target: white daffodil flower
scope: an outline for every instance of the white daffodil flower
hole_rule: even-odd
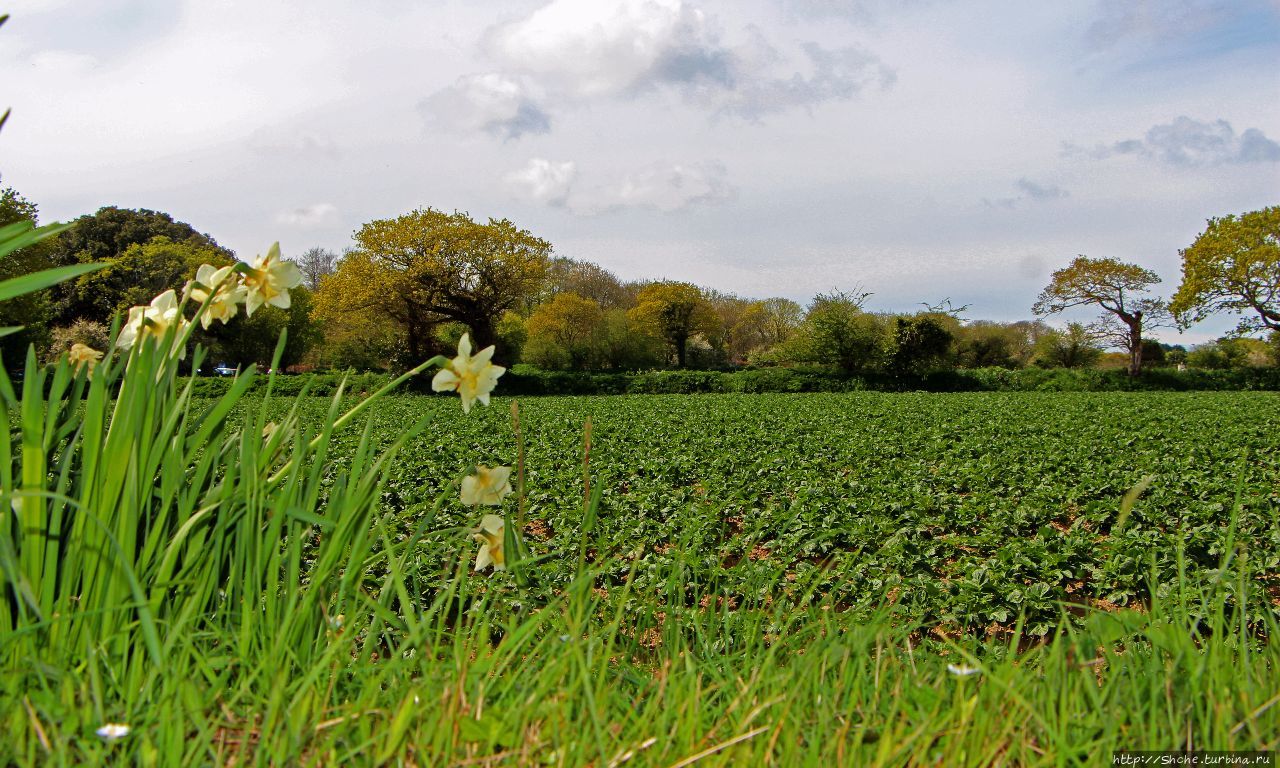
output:
[[[246,292],[245,307],[246,315],[251,316],[254,311],[264,304],[286,309],[292,305],[288,291],[302,284],[303,275],[295,263],[281,259],[279,244],[275,242],[264,256],[259,256],[251,263],[243,278],[243,282]]]
[[[68,352],[68,360],[77,372],[82,368],[87,367],[88,374],[91,376],[94,369],[103,356],[103,353],[81,343],[74,343]]]
[[[191,300],[199,304],[209,301],[200,317],[202,327],[207,329],[214,320],[219,320],[225,324],[237,314],[239,305],[247,299],[247,289],[238,282],[232,266],[216,268],[208,264],[202,264],[198,269],[195,280],[188,282],[184,291]]]
[[[482,517],[481,524],[478,530],[473,534],[473,538],[481,543],[476,560],[474,570],[479,571],[492,565],[495,572],[505,570],[505,562],[503,546],[504,519],[498,515],[488,514]]]
[[[503,497],[513,492],[509,479],[512,471],[510,467],[499,467],[489,468],[478,464],[476,474],[465,477],[461,485],[461,499],[464,504],[470,506],[483,505],[496,506],[501,504]]]
[[[459,341],[458,354],[446,367],[438,372],[432,380],[433,391],[457,391],[460,395],[464,412],[468,413],[474,401],[478,399],[484,405],[488,406],[490,394],[495,387],[498,379],[506,370],[504,367],[494,365],[490,362],[496,348],[492,345],[482,350],[477,355],[471,356],[472,347],[468,334],[464,334]]]
[[[128,350],[141,340],[149,336],[159,339],[166,333],[171,325],[176,325],[179,333],[186,321],[179,315],[179,303],[175,291],[171,289],[155,297],[148,306],[137,306],[130,308],[128,318],[121,330],[115,346]]]

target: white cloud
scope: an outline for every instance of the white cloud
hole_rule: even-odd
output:
[[[1280,162],[1280,144],[1269,138],[1258,128],[1249,128],[1238,135],[1228,121],[1220,119],[1213,122],[1202,122],[1181,115],[1169,123],[1155,125],[1140,139],[1128,139],[1108,144],[1099,144],[1089,150],[1070,144],[1064,145],[1064,154],[1069,156],[1082,154],[1098,159],[1102,159],[1118,155],[1134,155],[1154,158],[1174,166],[1193,167],[1245,163]]]
[[[532,158],[525,167],[506,176],[506,183],[523,197],[532,201],[553,206],[562,206],[566,204],[574,181],[577,175],[576,164],[571,161],[556,162],[540,158]]]
[[[657,163],[628,174],[618,182],[604,187],[589,199],[575,200],[574,207],[581,212],[590,213],[634,207],[669,212],[680,210],[698,204],[717,203],[730,199],[735,192],[727,179],[727,171],[722,163],[711,161],[694,163]]]
[[[451,86],[436,92],[421,103],[420,108],[429,121],[437,126],[462,132],[481,131],[500,138],[511,139],[527,134],[540,134],[550,131],[550,118],[538,104],[526,80],[499,73],[463,75]]]
[[[807,66],[786,76],[744,78],[740,86],[710,99],[720,112],[752,118],[796,108],[809,108],[828,101],[849,100],[865,89],[873,87],[887,88],[894,83],[897,76],[874,55],[855,47],[828,49],[813,43],[806,43],[801,47]]]
[[[305,228],[310,228],[323,225],[338,214],[336,206],[330,203],[322,202],[282,212],[277,215],[276,219],[278,223]]]
[[[553,0],[526,17],[494,27],[486,34],[484,49],[508,74],[471,75],[428,99],[426,105],[433,114],[455,115],[454,125],[512,137],[528,132],[544,132],[549,128],[548,103],[579,104],[602,98],[625,99],[669,89],[712,113],[756,119],[764,115],[852,98],[867,87],[892,85],[894,74],[875,55],[855,46],[827,47],[808,41],[781,51],[757,25],[746,24],[733,35],[726,35],[717,20],[685,0]],[[543,98],[532,98],[530,83],[536,83]],[[532,119],[516,119],[517,105]]]
[[[703,79],[722,80],[728,78],[728,52],[718,45],[705,13],[679,0],[623,0],[614,3],[595,0],[554,0],[522,20],[499,26],[490,31],[486,46],[492,55],[506,66],[545,78],[572,95],[585,98],[641,91],[661,82],[690,83]]]

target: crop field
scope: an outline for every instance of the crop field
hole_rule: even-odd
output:
[[[1245,549],[1251,619],[1280,609],[1280,397],[1266,393],[1085,393],[859,394],[656,396],[527,399],[521,406],[527,502],[525,535],[533,557],[543,556],[524,589],[555,591],[571,578],[582,539],[584,422],[592,421],[588,474],[601,493],[597,522],[585,546],[605,570],[598,583],[602,595],[630,575],[633,593],[669,596],[671,563],[678,562],[687,580],[735,607],[784,598],[787,582],[817,583],[813,598],[858,615],[891,603],[897,614],[949,633],[1002,635],[1021,618],[1026,636],[1044,636],[1083,605],[1109,610],[1142,606],[1178,579],[1196,586],[1213,577],[1232,541]],[[472,470],[459,456],[490,465],[515,465],[518,459],[508,400],[465,417],[436,398],[406,397],[386,400],[375,410],[374,434],[383,439],[434,410],[432,427],[399,455],[382,500],[410,526],[430,512],[443,536],[424,539],[417,560],[423,583],[474,551],[470,540],[450,533],[475,522],[454,497],[435,509],[445,485]],[[1141,482],[1146,488],[1120,522],[1122,497]],[[515,602],[523,598],[506,573],[491,580]]]
[[[663,395],[497,399],[464,415],[457,398],[419,395],[255,398],[184,401],[169,358],[169,387],[154,388],[150,357],[127,372],[148,387],[123,387],[107,439],[153,473],[129,476],[122,461],[94,464],[96,475],[61,470],[74,453],[49,450],[55,492],[17,496],[31,509],[20,567],[57,574],[44,588],[65,611],[28,619],[27,601],[0,604],[7,666],[0,683],[0,764],[543,766],[1088,766],[1109,764],[1117,749],[1276,750],[1280,745],[1280,457],[1275,449],[1280,397],[1266,393],[1090,393]],[[107,525],[136,547],[117,575],[95,569],[89,548],[54,549],[40,521],[62,519],[31,500],[89,499],[113,482],[135,495]],[[515,492],[466,507],[461,482],[482,466],[512,466]],[[55,440],[94,434],[106,387],[97,379],[83,409],[66,408]],[[505,518],[505,570],[475,569],[485,514]],[[34,405],[23,408],[23,434],[40,435],[46,415]],[[166,438],[127,442],[161,428]]]

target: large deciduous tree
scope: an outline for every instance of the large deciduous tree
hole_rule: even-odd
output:
[[[1280,206],[1272,206],[1258,211],[1210,219],[1206,229],[1190,247],[1182,250],[1182,281],[1170,304],[1170,308],[1183,327],[1220,311],[1257,315],[1243,317],[1239,331],[1280,330]]]
[[[675,354],[677,366],[683,368],[686,364],[689,338],[696,334],[710,335],[718,330],[720,321],[712,306],[701,289],[690,283],[674,281],[664,281],[647,284],[638,292],[636,306],[627,313],[634,322],[653,336],[667,343]]]
[[[48,291],[41,291],[12,298],[0,303],[0,327],[22,327],[19,331],[0,337],[0,355],[7,366],[22,366],[28,345],[35,343],[39,348],[47,342],[53,312]],[[0,281],[56,266],[51,252],[52,240],[46,239],[10,254],[0,262]],[[38,207],[11,188],[0,189],[0,226],[26,221],[38,224]]]
[[[225,250],[193,239],[175,241],[165,236],[157,236],[145,243],[131,245],[123,253],[102,258],[107,267],[81,277],[67,289],[76,317],[109,323],[116,312],[126,312],[130,306],[147,304],[153,297],[171,288],[180,289],[195,276],[200,265],[227,266],[235,263]]]
[[[414,361],[427,358],[434,350],[433,329],[442,322],[458,322],[467,326],[477,349],[499,342],[496,325],[505,312],[537,292],[546,273],[552,245],[504,219],[479,223],[460,211],[448,214],[428,207],[391,219],[372,220],[355,233],[356,246],[340,261],[334,274],[323,280],[316,298],[317,311],[322,317],[372,310],[392,319],[403,330],[409,354]]]
[[[1143,329],[1166,324],[1171,317],[1164,301],[1149,295],[1150,287],[1161,280],[1154,272],[1138,265],[1107,258],[1091,258],[1081,255],[1069,265],[1053,273],[1050,284],[1042,291],[1032,310],[1039,316],[1053,315],[1074,307],[1096,306],[1104,310],[1103,316],[1089,328],[1094,337],[1124,348],[1129,356],[1128,372],[1131,377],[1141,374],[1143,338]]]
[[[630,307],[634,302],[634,292],[627,287],[611,271],[591,262],[560,257],[550,260],[546,284],[547,294],[572,293],[595,302],[604,310]]]
[[[234,263],[234,253],[218,245],[212,237],[199,232],[189,224],[174,220],[169,214],[145,209],[127,209],[108,206],[99,209],[96,213],[79,217],[72,228],[58,236],[54,244],[54,260],[60,264],[111,262],[121,259],[132,248],[146,245],[159,237],[166,238],[174,247],[218,253],[216,258],[210,256],[209,263]],[[53,290],[58,304],[59,322],[67,324],[81,318],[109,322],[109,317],[102,316],[104,300],[80,290],[75,283],[66,283]],[[147,263],[139,261],[133,267],[141,277],[147,270]],[[160,272],[168,269],[168,264],[161,265]],[[151,281],[151,276],[144,276],[142,280]]]

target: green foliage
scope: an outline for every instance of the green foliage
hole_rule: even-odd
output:
[[[1041,333],[1034,346],[1034,358],[1037,364],[1047,367],[1078,368],[1089,367],[1098,361],[1102,354],[1102,349],[1089,329],[1079,323],[1070,323],[1065,330],[1049,329]]]
[[[395,218],[369,221],[354,234],[357,247],[340,261],[334,274],[322,280],[316,298],[316,315],[330,324],[358,323],[369,314],[397,326],[411,360],[423,359],[439,349],[434,340],[435,326],[452,321],[466,326],[477,349],[498,343],[497,325],[506,311],[516,309],[540,291],[550,262],[551,244],[503,219],[479,223],[460,211],[448,214],[427,207]]]
[[[638,293],[635,307],[628,311],[628,316],[636,326],[655,338],[667,344],[674,356],[677,367],[682,368],[686,365],[690,338],[697,334],[712,335],[720,331],[720,319],[702,290],[692,284],[675,281],[661,281],[645,285]]]
[[[543,368],[580,370],[586,367],[596,355],[600,337],[603,332],[604,313],[597,302],[570,292],[561,292],[539,306],[526,321],[525,327],[528,334],[526,360]]]
[[[956,340],[956,364],[964,368],[1000,367],[1007,368],[1021,368],[1029,364],[1034,356],[1034,345],[1041,335],[1049,329],[1043,323],[1022,321],[1008,324],[988,321],[973,321],[959,329]]]
[[[139,303],[146,303],[159,292],[183,284],[163,281],[181,274],[183,280],[194,275],[195,267],[190,264],[190,259],[203,258],[211,264],[231,264],[235,255],[185,222],[174,220],[169,214],[145,209],[124,209],[107,205],[91,215],[80,216],[53,244],[51,258],[56,264],[105,263],[113,265],[113,276],[84,284],[68,284],[54,292],[58,324],[67,325],[80,318],[109,323],[111,313]],[[143,248],[163,237],[164,244]],[[137,281],[138,290],[132,290],[131,280]],[[159,285],[161,290],[147,292]]]
[[[924,314],[913,317],[895,317],[885,350],[887,370],[896,378],[918,377],[949,362],[948,357],[954,337],[942,320],[929,314]]]
[[[1280,331],[1280,205],[1252,212],[1209,219],[1207,227],[1188,248],[1182,250],[1182,281],[1169,307],[1184,327],[1218,312],[1242,314],[1239,332],[1246,333],[1267,329]]]
[[[236,260],[219,247],[201,242],[195,238],[184,241],[175,241],[162,234],[143,243],[130,245],[121,253],[104,257],[104,269],[81,277],[70,291],[70,317],[107,322],[117,313],[126,313],[130,307],[149,303],[153,297],[175,286],[180,288],[194,278],[201,263],[220,267],[234,264]]]
[[[816,296],[802,324],[789,341],[784,344],[779,354],[785,360],[820,363],[833,366],[847,375],[874,370],[882,361],[882,355],[888,324],[885,318],[862,311],[862,305],[870,294],[865,293],[837,291]]]
[[[1272,348],[1267,342],[1257,339],[1234,337],[1223,337],[1211,343],[1198,345],[1187,353],[1186,362],[1189,367],[1213,370],[1242,369],[1261,367],[1272,365]]]
[[[249,318],[240,313],[226,324],[216,323],[197,335],[197,340],[207,345],[211,362],[224,362],[234,367],[247,367],[251,362],[269,368],[277,344],[271,340],[280,338],[282,332],[287,332],[286,341],[278,364],[285,369],[298,365],[323,338],[319,326],[312,319],[313,304],[312,295],[306,288],[298,287],[290,292],[291,304],[287,310],[273,306],[262,306]]]

